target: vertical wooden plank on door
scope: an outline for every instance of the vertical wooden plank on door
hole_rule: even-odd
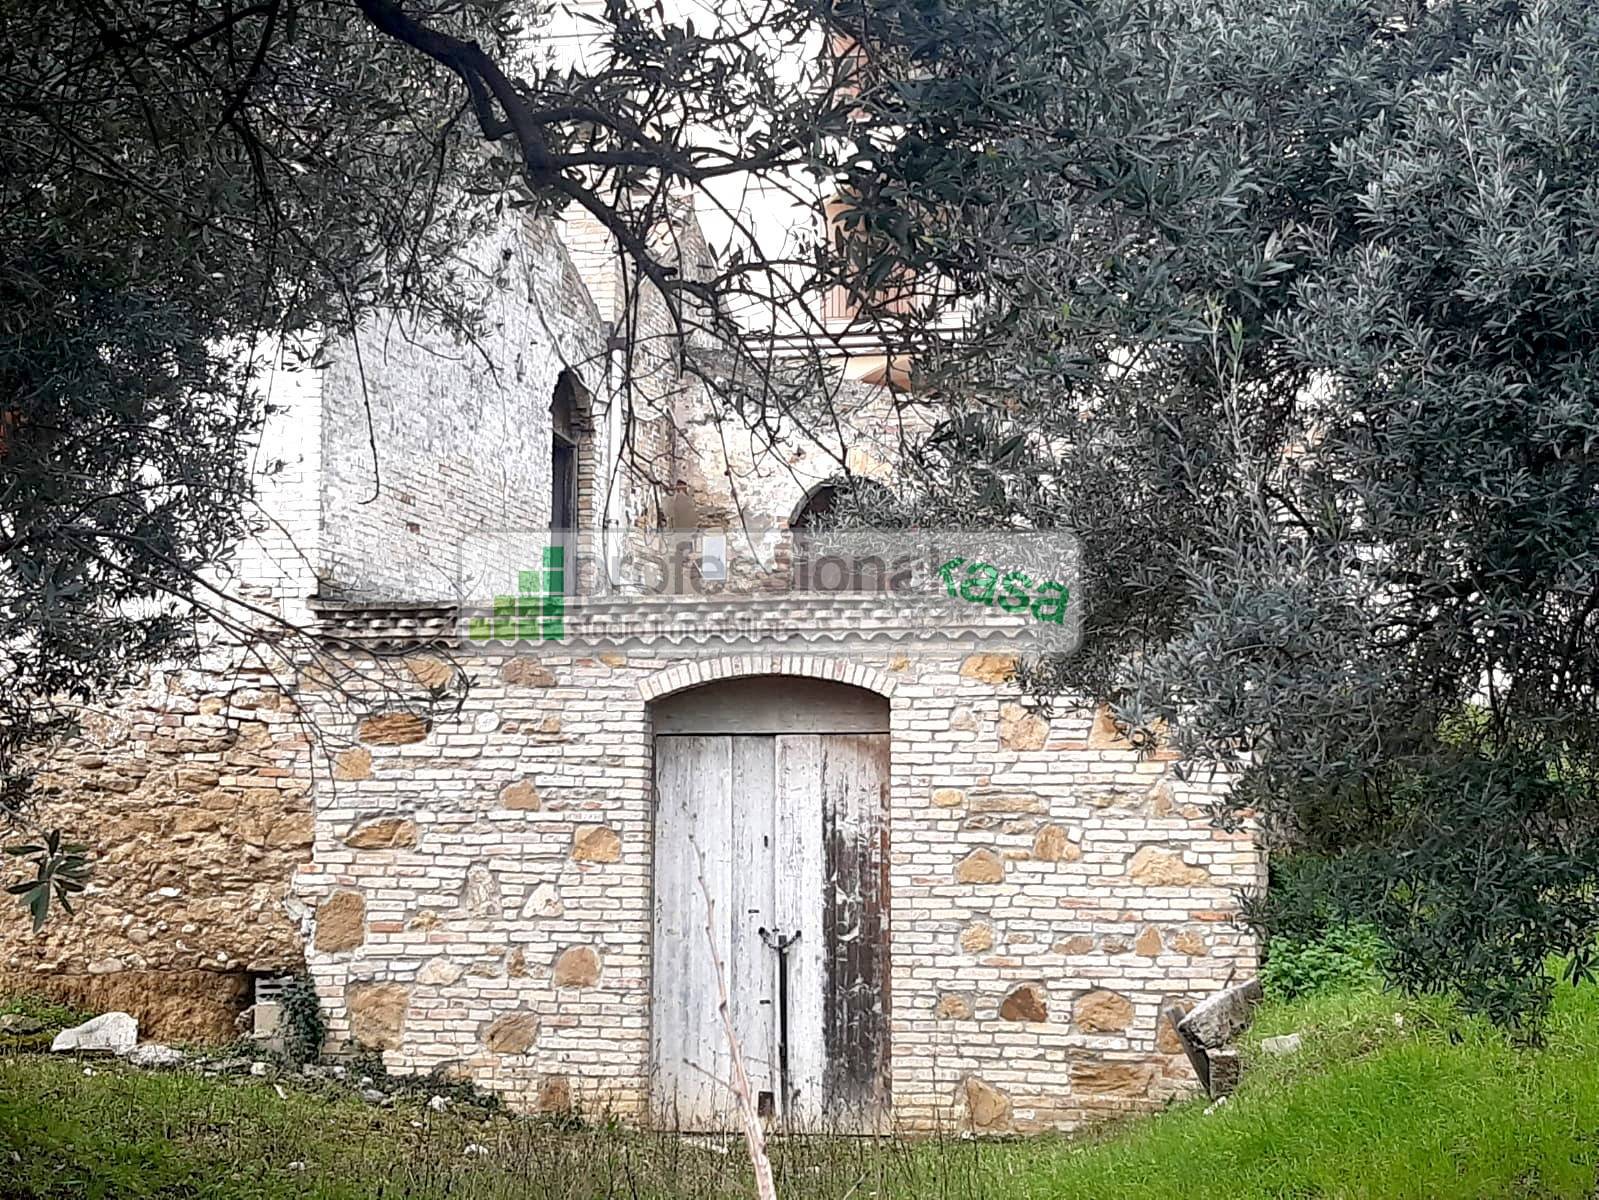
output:
[[[800,933],[788,956],[790,1098],[781,1111],[801,1127],[820,1128],[826,1121],[824,1086],[826,1054],[823,1030],[823,1006],[827,975],[824,967],[821,737],[814,735],[779,735],[776,739],[777,849],[777,922],[784,936]]]
[[[888,734],[835,734],[822,739],[822,820],[826,886],[824,890],[825,964],[824,1036],[827,1064],[824,1088],[829,1115],[839,1124],[858,1129],[869,1129],[888,1113],[888,1048],[889,1050],[887,839],[886,809],[889,755]]]
[[[776,925],[774,860],[776,835],[774,739],[770,736],[733,736],[731,752],[731,902],[728,907],[731,952],[727,962],[732,1017],[746,1062],[753,1098],[779,1091],[776,998],[776,955],[764,944],[759,931]]]
[[[727,737],[663,736],[656,739],[656,863],[652,1040],[657,1114],[663,1122],[684,1129],[724,1128],[728,1109],[721,1081],[727,1074],[727,1054],[720,1024],[717,995],[706,932],[706,906],[700,883],[702,875],[716,905],[715,939],[725,963],[729,948],[731,853],[728,836],[731,783],[731,743]]]
[[[691,1035],[688,1016],[677,1002],[676,991],[684,980],[690,918],[686,903],[687,872],[684,857],[693,825],[692,756],[684,738],[658,738],[655,747],[655,774],[652,1011],[651,1023],[653,1099],[657,1122],[672,1128],[678,1123],[688,1069],[688,1045]]]
[[[688,967],[693,980],[685,999],[696,1006],[697,1045],[710,1070],[702,1076],[700,1114],[694,1128],[733,1128],[736,1124],[735,1109],[725,1085],[731,1074],[731,1061],[720,1012],[721,998],[705,924],[713,920],[715,952],[725,971],[730,960],[733,898],[732,817],[732,738],[710,736],[702,739],[699,785],[705,798],[695,821],[694,870],[703,874],[705,888],[696,877],[691,886],[698,938],[691,939]],[[706,909],[707,890],[714,907]]]

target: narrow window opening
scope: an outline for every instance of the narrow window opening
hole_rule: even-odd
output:
[[[551,450],[551,484],[550,525],[553,545],[563,547],[565,559],[575,562],[580,518],[579,470],[580,429],[577,408],[577,385],[570,374],[563,371],[556,384],[550,406],[552,435]],[[565,573],[566,591],[573,591],[577,583],[576,572],[568,569]]]

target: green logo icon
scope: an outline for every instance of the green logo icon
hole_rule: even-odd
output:
[[[540,569],[518,571],[518,595],[495,595],[492,607],[493,617],[474,617],[469,620],[468,636],[471,641],[554,641],[565,637],[565,587],[564,546],[551,546],[544,549]]]

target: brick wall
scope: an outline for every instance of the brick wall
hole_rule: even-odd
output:
[[[436,330],[416,329],[398,316],[367,323],[356,342],[337,348],[322,380],[322,587],[326,594],[372,599],[415,600],[454,598],[463,579],[471,595],[514,583],[516,570],[532,565],[526,543],[500,534],[547,529],[550,509],[550,403],[559,374],[569,369],[594,393],[604,395],[607,368],[603,327],[574,267],[548,223],[512,223],[472,251],[478,271],[504,271],[506,285],[488,305],[489,334],[476,345],[456,345]]]
[[[316,791],[316,849],[295,890],[318,914],[308,959],[332,1019],[333,1037],[382,1045],[395,1069],[452,1072],[533,1108],[576,1101],[588,1109],[640,1114],[649,1103],[652,698],[710,678],[769,672],[835,678],[892,696],[892,1071],[896,1118],[907,1130],[970,1125],[987,1132],[1066,1127],[1105,1113],[1153,1107],[1194,1081],[1159,1013],[1167,1003],[1192,1000],[1254,970],[1255,947],[1232,923],[1234,888],[1260,882],[1261,864],[1249,840],[1213,830],[1202,808],[1219,784],[1180,783],[1164,759],[1141,760],[1103,715],[1065,708],[1048,722],[1019,707],[1006,653],[952,642],[823,650],[796,633],[733,658],[688,658],[673,644],[516,657],[463,646],[457,665],[472,682],[463,710],[430,726],[369,725],[357,775]],[[1042,1019],[1010,1019],[1000,1011],[1016,989]],[[598,974],[562,972],[571,950],[592,951]]]
[[[288,347],[279,347],[266,359],[261,394],[266,420],[251,454],[252,476],[256,494],[247,514],[256,531],[239,546],[232,560],[217,575],[223,589],[282,620],[303,624],[311,616],[305,601],[317,592],[322,544],[321,482],[322,450],[320,435],[324,373],[304,364]]]

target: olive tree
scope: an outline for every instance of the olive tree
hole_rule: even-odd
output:
[[[838,106],[827,88],[779,82],[776,63],[801,26],[752,10],[739,28],[702,32],[613,3],[599,18],[593,68],[564,67],[535,53],[548,11],[507,0],[433,0],[406,7],[384,0],[75,0],[62,6],[0,0],[0,675],[0,815],[24,810],[30,749],[69,728],[80,704],[107,700],[153,665],[194,659],[205,635],[268,650],[306,631],[277,627],[227,593],[225,564],[255,523],[250,455],[265,417],[257,385],[267,358],[284,351],[313,357],[329,337],[353,333],[374,310],[391,310],[473,343],[492,280],[463,251],[495,221],[583,209],[608,228],[640,279],[666,296],[684,337],[727,334],[731,304],[759,270],[735,259],[711,279],[683,275],[659,235],[683,188],[790,168]],[[20,847],[35,872],[18,886],[38,916],[81,886],[81,859],[57,836]]]
[[[1451,988],[1501,1021],[1535,1020],[1548,1001],[1550,957],[1591,976],[1599,920],[1599,448],[1599,254],[1599,13],[1579,0],[1497,3],[1372,0],[918,3],[848,0],[835,10],[871,53],[875,79],[856,102],[896,136],[863,141],[840,169],[858,196],[857,256],[953,281],[971,311],[964,342],[924,347],[922,387],[958,399],[959,412],[917,448],[905,506],[921,519],[1075,529],[1085,548],[1083,653],[1032,668],[1041,694],[1064,687],[1111,700],[1130,731],[1167,731],[1195,771],[1218,765],[1242,772],[1224,818],[1257,817],[1268,845],[1295,852],[1292,885],[1253,906],[1258,922],[1291,930],[1328,918],[1375,922],[1391,946],[1390,977],[1415,989]]]

